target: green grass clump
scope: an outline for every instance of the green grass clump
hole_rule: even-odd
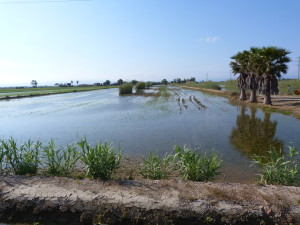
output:
[[[138,82],[135,86],[137,90],[145,89],[146,85],[146,83],[144,82]]]
[[[78,152],[77,152],[75,147],[67,144],[66,148],[57,148],[53,140],[51,140],[48,145],[48,146],[44,147],[44,152],[46,156],[46,161],[43,163],[46,165],[47,171],[48,174],[58,176],[64,176],[70,174],[73,170],[78,159]]]
[[[13,169],[14,173],[17,175],[24,175],[28,174],[35,175],[37,172],[39,163],[40,163],[39,157],[39,153],[40,153],[42,149],[42,145],[39,141],[35,143],[30,140],[29,140],[23,144],[19,147],[17,145],[16,141],[12,138],[7,141],[3,140],[1,141],[1,145],[5,152],[8,160],[8,162]]]
[[[119,86],[119,93],[120,95],[125,94],[132,94],[133,85],[130,83],[125,83]]]
[[[179,170],[183,177],[188,180],[195,181],[210,181],[212,180],[221,173],[217,171],[221,168],[222,161],[219,156],[213,152],[209,157],[206,153],[202,154],[198,154],[197,152],[190,149],[184,146],[183,152],[179,146],[176,146],[175,149],[176,153],[175,157],[178,158],[178,164]]]
[[[4,169],[4,164],[6,153],[6,152],[3,147],[3,145],[0,145],[0,173],[1,175]]]
[[[154,179],[166,179],[169,175],[171,171],[173,157],[171,155],[167,155],[162,159],[155,153],[150,153],[148,159],[144,159],[142,164],[139,170],[139,172],[143,177],[143,178],[156,180]]]
[[[91,147],[87,142],[86,138],[84,138],[79,142],[78,143],[79,147],[82,149],[81,158],[82,162],[85,164],[86,170],[87,175],[96,178],[105,179],[103,180],[111,179],[112,174],[116,171],[115,170],[119,168],[121,157],[122,159],[122,151],[120,150],[118,154],[115,154],[112,147],[107,143],[101,144],[103,143],[98,143],[95,147]]]
[[[275,148],[271,147],[270,151],[268,156],[253,156],[253,164],[257,164],[259,167],[260,175],[259,173],[260,178],[260,182],[267,184],[271,184],[284,185],[290,186],[295,184],[297,180],[297,176],[299,173],[299,168],[297,163],[297,159],[296,159],[299,154],[295,147],[289,147],[289,157],[285,157],[281,151],[277,151]]]

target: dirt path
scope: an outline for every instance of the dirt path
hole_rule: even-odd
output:
[[[158,181],[144,180],[97,181],[86,179],[82,180],[58,177],[43,177],[37,176],[33,177],[19,176],[0,176],[0,222],[15,221],[30,222],[43,221],[68,224],[176,224],[279,224],[300,224],[300,187],[266,186],[220,183],[206,183],[182,181],[162,180]]]
[[[261,95],[257,95],[257,103],[251,103],[248,101],[241,101],[238,99],[239,95],[233,95],[233,93],[220,90],[207,89],[194,87],[180,86],[180,87],[188,89],[199,90],[205,92],[223,96],[228,97],[231,101],[245,103],[253,105],[256,105],[260,107],[269,109],[270,110],[274,110],[288,115],[292,115],[299,119],[300,119],[300,96],[280,95],[275,95],[271,96],[272,98],[272,105],[264,105],[263,102],[263,96]]]

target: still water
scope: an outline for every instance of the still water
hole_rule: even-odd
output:
[[[231,105],[226,98],[210,95],[197,91],[172,88],[166,92],[160,93],[155,87],[141,95],[119,96],[118,89],[110,89],[39,97],[0,101],[0,137],[6,139],[13,137],[20,143],[29,139],[38,140],[46,143],[52,139],[59,145],[63,146],[69,143],[75,143],[85,135],[90,143],[109,141],[116,147],[121,147],[125,155],[134,156],[145,156],[152,152],[157,152],[162,155],[173,150],[174,145],[186,146],[207,152],[214,151],[220,153],[224,162],[222,180],[246,182],[252,179],[255,172],[255,168],[249,168],[252,154],[265,154],[269,149],[270,145],[275,145],[285,149],[292,144],[299,148],[300,121],[290,116],[274,113],[270,114],[262,112],[260,109]]]

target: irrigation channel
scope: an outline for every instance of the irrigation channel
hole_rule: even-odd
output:
[[[109,89],[86,92],[79,92],[66,94],[0,101],[0,136],[4,139],[14,138],[20,143],[28,140],[41,141],[46,144],[53,139],[57,145],[64,146],[71,143],[75,143],[85,135],[91,144],[101,141],[110,141],[117,151],[119,145],[123,150],[124,155],[131,156],[146,156],[151,152],[156,152],[163,155],[172,151],[175,145],[185,146],[207,152],[215,151],[221,155],[223,161],[222,174],[218,179],[227,182],[252,183],[257,169],[250,166],[252,157],[255,154],[266,154],[271,145],[287,150],[287,145],[295,145],[299,150],[300,146],[299,132],[300,128],[300,121],[292,117],[276,113],[265,113],[259,109],[238,105],[231,105],[226,98],[207,94],[197,91],[171,87],[166,90],[154,87],[138,94],[119,96],[118,89]]]

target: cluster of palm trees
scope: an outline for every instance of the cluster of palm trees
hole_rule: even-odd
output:
[[[241,91],[240,100],[246,100],[246,90],[251,90],[250,101],[251,103],[257,102],[256,92],[258,92],[264,95],[264,104],[272,104],[271,98],[271,94],[278,94],[278,84],[277,79],[280,78],[282,73],[286,73],[288,68],[287,63],[292,60],[287,56],[290,52],[284,48],[272,47],[264,47],[260,48],[256,47],[251,47],[249,51],[243,50],[230,58],[234,60],[230,64],[231,69],[234,74],[239,74],[237,79],[239,87]]]

